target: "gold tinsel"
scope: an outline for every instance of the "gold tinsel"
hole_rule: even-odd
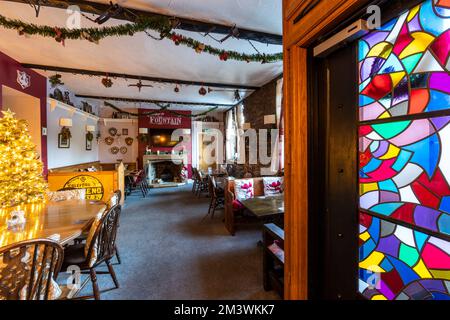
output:
[[[21,204],[32,203],[43,201],[47,186],[42,174],[43,166],[37,155],[36,148],[32,142],[28,130],[26,121],[14,118],[14,113],[9,110],[7,111],[2,111],[4,117],[0,119],[0,207],[9,207]]]

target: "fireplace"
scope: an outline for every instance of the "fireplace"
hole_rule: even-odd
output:
[[[180,164],[176,164],[171,161],[161,161],[163,162],[159,162],[153,163],[155,179],[160,179],[164,182],[181,182],[181,173],[183,166]]]
[[[186,154],[177,155],[175,154],[164,154],[158,155],[152,154],[154,155],[144,155],[143,162],[148,168],[148,174],[147,179],[151,187],[163,187],[184,185],[186,182],[187,173],[184,168],[187,158]]]

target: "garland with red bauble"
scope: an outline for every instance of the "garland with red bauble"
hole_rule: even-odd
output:
[[[177,24],[173,18],[156,16],[154,17],[138,17],[134,23],[130,23],[114,26],[95,28],[85,28],[75,29],[61,28],[49,26],[40,26],[33,24],[26,23],[16,19],[10,19],[0,15],[0,26],[4,28],[16,30],[19,34],[24,36],[31,35],[37,35],[54,38],[58,42],[65,46],[66,40],[86,40],[98,44],[100,40],[107,37],[132,36],[138,32],[146,32],[149,30],[157,31],[160,35],[160,40],[165,39],[169,39],[173,41],[176,46],[183,45],[191,48],[197,53],[207,53],[213,55],[218,56],[221,61],[233,60],[249,62],[271,63],[283,60],[283,53],[269,54],[247,54],[229,50],[224,50],[207,45],[192,38],[178,34],[172,31]]]

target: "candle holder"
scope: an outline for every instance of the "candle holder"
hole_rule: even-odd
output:
[[[26,223],[25,212],[21,210],[16,210],[18,211],[12,211],[10,215],[10,217],[7,221],[7,226],[9,231],[10,230],[17,231],[23,229]]]

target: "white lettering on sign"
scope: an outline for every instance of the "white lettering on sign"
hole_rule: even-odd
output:
[[[177,126],[181,125],[182,121],[182,118],[180,117],[169,117],[162,115],[151,115],[153,116],[149,116],[149,122],[150,124],[159,125],[166,125]]]

